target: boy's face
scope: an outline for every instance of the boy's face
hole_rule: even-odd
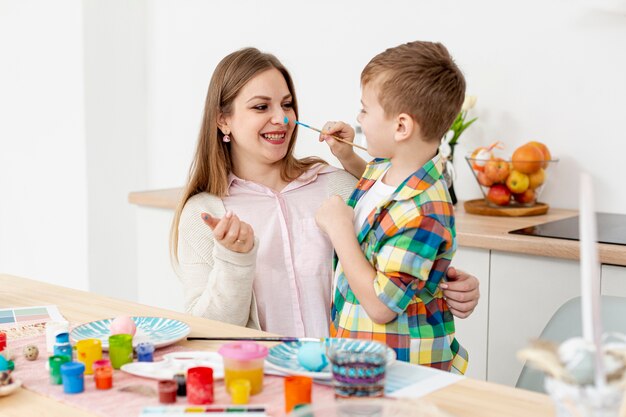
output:
[[[371,82],[363,86],[361,99],[362,107],[357,119],[362,128],[364,134],[366,138],[368,152],[371,156],[379,158],[390,158],[394,156],[393,152],[395,148],[394,134],[395,130],[395,123],[393,119],[386,116],[384,110],[378,101],[379,89],[375,82]]]

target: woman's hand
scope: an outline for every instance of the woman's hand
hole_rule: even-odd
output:
[[[248,224],[242,221],[229,210],[225,216],[220,219],[212,216],[207,213],[202,213],[202,220],[212,229],[215,240],[229,250],[240,253],[248,253],[254,247],[254,233],[252,227]]]
[[[479,288],[479,280],[475,277],[453,267],[449,267],[447,273],[448,282],[441,283],[440,286],[446,299],[449,308],[453,315],[459,318],[467,318],[477,306],[480,297]]]

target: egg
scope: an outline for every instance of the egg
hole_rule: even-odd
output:
[[[130,317],[126,316],[118,316],[111,322],[110,327],[110,335],[121,334],[129,334],[134,336],[136,331],[136,326],[134,322]]]
[[[307,342],[302,345],[298,351],[297,358],[300,365],[309,371],[318,372],[324,369],[328,364],[328,360],[325,354],[325,350],[320,342]]]
[[[23,352],[24,355],[27,360],[32,361],[36,360],[38,356],[39,352],[38,347],[34,345],[28,345],[24,347]]]

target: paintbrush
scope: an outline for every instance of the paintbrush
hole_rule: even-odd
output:
[[[319,342],[324,339],[318,338],[311,338],[303,337],[305,338],[291,337],[195,337],[187,337],[186,340],[191,341],[250,341],[273,342]]]
[[[367,151],[367,149],[366,148],[362,146],[349,141],[334,135],[329,135],[320,129],[313,127],[299,121],[295,120],[294,119],[294,123],[313,130],[326,135],[330,136],[336,140],[354,147]],[[284,123],[288,123],[290,121],[289,120],[286,116],[284,119]]]

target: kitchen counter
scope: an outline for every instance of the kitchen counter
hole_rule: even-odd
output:
[[[457,236],[459,246],[474,248],[493,249],[500,251],[575,260],[579,259],[579,241],[508,234],[509,231],[575,216],[579,213],[574,210],[552,208],[544,215],[525,217],[498,217],[474,215],[466,213],[461,201],[454,207],[457,221]],[[175,209],[182,192],[182,188],[137,192],[129,193],[129,202],[140,206],[165,209]],[[599,244],[600,263],[626,266],[626,246],[605,244]]]

